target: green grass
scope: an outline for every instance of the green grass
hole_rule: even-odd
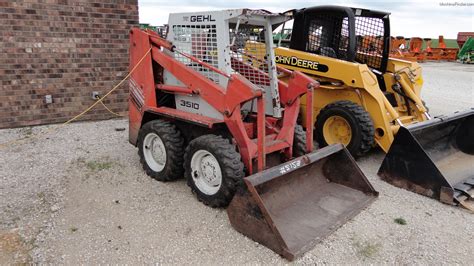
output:
[[[406,225],[407,223],[407,221],[403,218],[400,217],[395,219],[394,218],[394,222],[401,225]]]
[[[355,248],[358,255],[364,258],[372,258],[376,256],[380,250],[382,246],[381,244],[376,242],[374,243],[370,241],[364,241],[362,242],[358,240],[353,239],[353,245]]]
[[[90,162],[86,162],[86,166],[89,170],[93,171],[97,171],[106,170],[112,168],[113,164],[112,162],[108,161],[88,161]]]
[[[33,131],[31,127],[27,127],[29,128],[25,128],[24,133],[26,136],[31,136],[33,133]]]
[[[21,140],[22,139],[27,139],[33,136],[33,131],[32,127],[24,127],[26,128],[21,128],[19,131],[19,132],[22,136]]]
[[[37,192],[37,196],[39,199],[43,204],[46,203],[47,203],[46,196],[47,195],[43,192],[39,192],[38,194]]]
[[[446,43],[446,48],[459,48],[458,44],[456,39],[444,39],[445,45]],[[437,48],[438,46],[438,38],[436,37],[437,38],[432,38],[431,45],[432,48]],[[423,50],[426,49],[426,41],[423,41],[422,48]],[[409,46],[409,41],[407,41],[407,45]]]

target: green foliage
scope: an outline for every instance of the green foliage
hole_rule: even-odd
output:
[[[380,250],[382,246],[381,244],[376,242],[374,243],[370,241],[363,241],[357,240],[353,238],[353,243],[352,243],[356,250],[358,255],[364,258],[373,258]]]
[[[407,221],[403,218],[400,217],[395,219],[394,218],[394,222],[401,225],[406,225],[407,223]]]
[[[86,167],[92,171],[97,171],[106,170],[112,168],[113,164],[112,162],[108,161],[88,161],[90,162],[86,162]]]

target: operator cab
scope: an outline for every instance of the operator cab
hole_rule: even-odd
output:
[[[390,46],[390,38],[389,13],[364,9],[336,6],[320,6],[290,11],[294,19],[289,48],[302,51],[308,52],[352,62],[356,62],[365,64],[377,74],[384,73],[386,70]]]

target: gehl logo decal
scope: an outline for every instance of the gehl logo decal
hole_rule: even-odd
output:
[[[211,17],[213,16],[211,15],[194,15],[192,16],[183,16],[183,21],[188,22],[215,22],[215,19]]]
[[[296,67],[301,68],[318,71],[321,72],[327,72],[328,70],[328,66],[326,65],[321,64],[315,61],[297,58],[296,56],[282,56],[276,55],[275,58],[276,63],[279,64]]]

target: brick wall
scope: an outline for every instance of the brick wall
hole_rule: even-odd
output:
[[[128,73],[128,34],[131,27],[138,24],[138,7],[137,0],[0,0],[0,86],[0,128],[64,122],[93,103],[91,96],[92,91],[99,91],[102,95],[114,86]],[[128,88],[126,84],[107,98],[106,105],[115,112],[126,113]],[[83,119],[104,119],[113,117],[99,104],[90,114],[86,115]],[[52,95],[53,104],[45,104],[45,95]]]

